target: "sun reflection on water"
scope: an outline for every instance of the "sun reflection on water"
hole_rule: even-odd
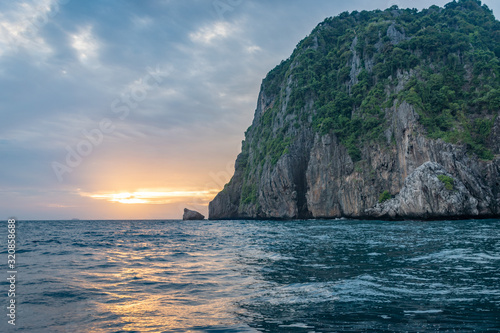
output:
[[[228,299],[233,297],[230,290],[227,290],[227,299],[224,298],[225,286],[221,286],[221,280],[211,276],[215,272],[222,272],[227,269],[227,260],[206,255],[200,251],[189,252],[171,251],[160,253],[145,248],[156,248],[147,242],[134,243],[134,248],[140,248],[141,252],[114,248],[95,256],[95,268],[83,272],[82,287],[87,289],[96,288],[104,292],[104,296],[97,296],[92,302],[93,312],[108,318],[108,325],[124,331],[157,332],[173,332],[180,327],[214,327],[219,325],[230,326],[237,323],[219,318],[227,318],[232,303]],[[96,333],[101,329],[96,328]]]

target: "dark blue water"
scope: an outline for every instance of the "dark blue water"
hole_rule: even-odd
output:
[[[172,221],[23,221],[17,223],[18,247],[17,316],[16,331],[25,332],[419,332],[500,332],[500,220],[423,222],[417,221],[391,222],[340,220],[314,221],[212,221],[194,222]],[[3,276],[7,277],[6,256],[7,226],[3,224],[0,235]],[[12,329],[7,323],[6,310],[0,310],[0,331],[6,332]],[[8,306],[6,279],[2,278],[0,302]]]

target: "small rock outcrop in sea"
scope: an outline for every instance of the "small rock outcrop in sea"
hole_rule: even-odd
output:
[[[200,213],[196,211],[187,209],[188,208],[184,208],[183,220],[202,220],[206,217]]]
[[[237,158],[233,177],[209,205],[209,219],[293,219],[350,217],[378,219],[500,217],[500,79],[500,41],[497,35],[500,25],[491,11],[478,0],[452,1],[443,8],[435,6],[421,11],[393,7],[384,11],[344,13],[320,23],[311,34],[299,43],[291,56],[269,72],[262,83],[252,124],[245,133],[242,150]]]

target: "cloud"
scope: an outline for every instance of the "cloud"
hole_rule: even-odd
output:
[[[195,32],[189,34],[190,39],[194,42],[199,42],[205,44],[209,44],[215,40],[219,39],[223,39],[229,36],[230,33],[234,33],[234,26],[226,22],[219,21],[207,26],[202,27]]]
[[[53,16],[57,15],[59,8],[58,0],[46,0],[36,1],[32,1],[14,2],[5,8],[0,14],[0,57],[5,54],[16,52],[23,50],[39,57],[46,57],[51,53],[51,49],[40,35],[40,30]]]
[[[87,27],[80,28],[78,32],[71,35],[71,45],[77,53],[78,58],[83,64],[88,65],[93,64],[95,67],[97,64],[99,53],[99,43],[93,35],[92,32],[92,26],[85,26]]]
[[[148,16],[135,16],[131,18],[132,22],[137,29],[146,29],[152,27],[154,23],[154,19],[152,17]]]

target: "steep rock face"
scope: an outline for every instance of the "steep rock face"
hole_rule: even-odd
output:
[[[308,190],[306,195],[308,208],[313,217],[321,217],[340,216],[345,213],[346,204],[351,201],[344,199],[350,197],[348,191],[342,191],[346,188],[343,183],[347,176],[351,175],[354,169],[354,165],[345,147],[339,144],[337,138],[333,135],[329,135],[321,136],[317,133],[315,140],[310,156],[308,167],[305,174],[307,182],[307,186]],[[359,207],[353,204],[353,207]]]
[[[396,197],[367,210],[366,213],[371,216],[377,217],[404,218],[448,218],[457,216],[461,217],[478,215],[478,200],[474,197],[460,180],[456,180],[439,164],[435,162],[426,162],[415,170],[407,177],[401,190]],[[451,185],[447,188],[445,184],[439,178],[439,176],[449,177],[452,181]]]
[[[275,167],[264,168],[260,181],[260,189],[258,199],[261,212],[264,217],[279,218],[306,218],[311,217],[307,207],[306,194],[307,189],[304,174],[308,164],[308,157],[312,141],[313,133],[310,131],[304,131],[297,134],[297,139],[289,149],[289,153],[282,156],[277,162]]]
[[[434,214],[417,208],[398,211],[394,214],[380,214],[370,208],[377,204],[380,193],[384,188],[392,194],[398,194],[404,187],[405,181],[423,164],[430,161],[437,163],[454,176],[466,188],[469,195],[477,200],[476,210],[463,211],[463,216],[498,215],[498,186],[493,179],[498,179],[499,158],[491,162],[468,158],[466,147],[426,138],[423,134],[424,130],[418,122],[418,116],[410,105],[404,102],[386,112],[393,122],[387,131],[394,132],[395,142],[389,149],[378,146],[367,146],[363,151],[364,162],[355,167],[345,148],[331,135],[317,136],[311,154],[307,171],[305,175],[308,184],[307,203],[313,217],[382,217],[391,218],[409,216],[427,218],[442,216],[437,210]],[[440,196],[441,205],[447,205],[448,196]]]
[[[500,76],[486,69],[479,75],[473,56],[464,57],[464,50],[448,54],[445,61],[433,63],[435,56],[424,57],[422,50],[427,44],[419,39],[433,29],[422,28],[418,33],[409,31],[397,24],[399,18],[406,15],[405,22],[411,21],[415,12],[392,10],[373,14],[374,21],[363,21],[359,13],[326,20],[317,27],[310,36],[300,43],[292,56],[270,72],[262,84],[252,125],[246,131],[241,153],[236,160],[234,177],[209,205],[209,219],[274,218],[278,219],[351,217],[356,218],[409,218],[484,217],[500,215],[500,113],[496,103],[484,104],[497,94],[494,89],[477,96],[471,92],[482,90],[473,86],[488,76],[496,82]],[[461,13],[472,8],[494,22],[492,15],[473,0],[461,0],[462,5],[455,3],[438,13],[455,10]],[[432,80],[449,75],[450,71],[439,71],[447,66],[457,73],[453,78],[457,82],[453,89],[431,84]],[[439,26],[440,21],[435,8],[422,13],[427,26],[431,16]],[[439,179],[440,174],[454,179],[454,191],[447,190]],[[438,92],[443,99],[452,96],[445,102],[428,102]],[[475,96],[473,102],[463,97],[460,106],[453,96]],[[393,198],[379,204],[383,192],[388,192]],[[350,30],[343,35],[342,25],[352,24],[356,31]],[[392,70],[383,71],[386,65],[392,61]],[[400,62],[407,58],[409,63],[399,68]],[[403,53],[403,60],[391,61]],[[386,21],[380,21],[378,15],[382,15]],[[363,26],[368,35],[362,35]],[[476,51],[470,47],[470,55]]]
[[[242,159],[244,158],[243,154],[240,154],[235,163],[235,173],[232,178],[230,183],[225,186],[223,190],[219,193],[209,205],[209,219],[214,219],[235,218],[239,216],[238,211],[241,194],[241,188],[243,180],[242,169]]]

